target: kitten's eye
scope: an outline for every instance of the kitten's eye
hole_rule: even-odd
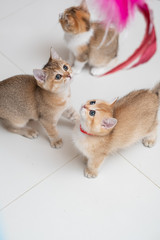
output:
[[[68,66],[64,65],[63,68],[66,72],[68,70]]]
[[[55,78],[55,79],[60,80],[62,77],[62,75],[58,74],[57,74]]]
[[[94,105],[96,102],[97,101],[90,101],[90,105]]]
[[[89,112],[90,117],[91,116],[95,116],[96,112],[97,111],[91,110]]]

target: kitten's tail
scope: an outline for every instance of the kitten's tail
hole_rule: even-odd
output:
[[[154,94],[155,92],[156,96],[157,94],[160,100],[160,81],[159,84],[158,82],[152,90]]]

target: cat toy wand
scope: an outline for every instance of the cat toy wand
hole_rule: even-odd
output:
[[[140,12],[144,17],[146,24],[146,28],[144,37],[140,45],[127,60],[126,60],[110,70],[101,76],[104,76],[125,68],[129,66],[130,65],[129,69],[133,68],[150,60],[155,53],[157,49],[157,45],[156,38],[155,28],[152,15],[152,11],[148,8],[150,7],[145,2],[145,0],[95,0],[95,2],[105,17],[104,22],[107,27],[110,23],[115,26],[118,32],[121,32],[126,26],[130,17],[133,15],[135,10],[138,9]]]

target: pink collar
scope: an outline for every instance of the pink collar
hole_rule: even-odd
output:
[[[89,133],[82,129],[81,124],[80,127],[80,131],[85,134],[90,136],[94,136],[94,135]]]

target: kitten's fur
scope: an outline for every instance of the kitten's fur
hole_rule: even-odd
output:
[[[142,90],[134,91],[130,93],[126,96],[117,101],[115,101],[111,104],[101,100],[88,101],[85,105],[81,107],[80,114],[80,123],[77,123],[73,136],[73,139],[76,146],[83,154],[87,159],[87,165],[85,171],[85,176],[91,178],[97,176],[99,167],[108,154],[110,154],[118,150],[126,147],[140,140],[141,140],[145,147],[152,147],[156,140],[158,120],[157,119],[157,114],[160,101],[160,83],[152,90]],[[90,116],[91,110],[96,111],[94,116]],[[82,131],[84,131],[93,135],[88,135]]]
[[[83,0],[79,7],[72,7],[65,10],[63,14],[60,14],[59,21],[62,27],[65,32],[65,38],[68,47],[70,51],[70,64],[72,64],[75,57],[74,65],[73,69],[74,73],[78,73],[82,70],[83,66],[88,62],[91,67],[91,75],[98,75],[104,73],[107,65],[112,63],[117,55],[118,47],[118,34],[116,33],[114,28],[109,28],[108,33],[106,38],[105,35],[105,31],[106,31],[105,27],[102,23],[98,22],[90,22],[90,14],[87,8],[86,2],[87,1]]]
[[[31,128],[26,125],[30,119],[39,120],[47,132],[49,137],[51,146],[57,148],[62,147],[62,140],[59,136],[57,130],[57,123],[62,114],[72,120],[76,119],[77,115],[73,109],[70,104],[70,86],[72,71],[70,66],[58,56],[58,54],[51,48],[51,54],[48,62],[42,70],[33,70],[34,76],[26,75],[20,75],[9,78],[0,82],[0,117],[5,127],[10,131],[24,136],[32,139],[38,137],[38,132]],[[60,74],[62,76],[60,80],[56,79],[57,74]]]

